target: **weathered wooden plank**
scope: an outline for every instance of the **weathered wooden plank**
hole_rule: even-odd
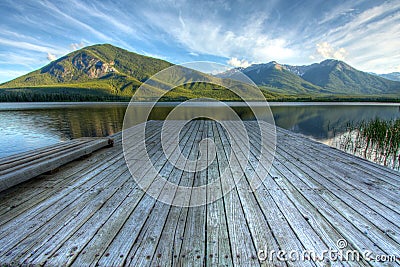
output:
[[[158,201],[155,204],[154,208],[142,229],[140,234],[137,239],[137,243],[132,248],[128,256],[131,260],[127,262],[130,266],[140,266],[149,265],[150,261],[146,258],[150,255],[154,256],[151,258],[160,258],[164,254],[170,255],[170,259],[165,262],[160,262],[160,265],[166,265],[172,261],[172,251],[158,251],[157,255],[155,252],[158,244],[161,240],[162,233],[170,233],[171,237],[173,237],[173,231],[168,231],[166,227],[175,226],[173,225],[166,224],[171,206]],[[183,147],[180,156],[177,161],[185,162],[184,167],[187,161],[186,155],[193,155],[197,154],[197,146],[201,138],[201,132],[197,129],[201,129],[204,122],[195,123],[195,128],[186,127],[190,136],[188,140],[182,140]],[[168,176],[168,181],[174,184],[179,184],[184,172],[178,168],[174,168],[173,172]],[[175,196],[176,192],[176,188],[172,188],[172,192],[164,188],[160,196],[161,201],[164,194],[171,194]]]
[[[299,175],[295,166],[285,164],[286,165],[279,164],[279,154],[276,154],[275,161],[266,180],[274,180],[279,187],[273,188],[269,187],[257,189],[256,195],[263,195],[269,191],[280,191],[286,194],[288,198],[296,207],[313,229],[322,239],[327,246],[334,249],[337,241],[344,237],[336,230],[334,225],[332,225],[330,221],[323,217],[319,212],[320,207],[324,204],[322,199],[319,199],[319,197],[312,189],[318,189],[318,187],[311,188],[305,183],[296,183],[296,179],[299,179],[291,172],[294,172]],[[339,262],[331,264],[342,266],[359,266],[359,263],[355,262]],[[259,146],[254,146],[252,142],[252,151],[257,151]],[[273,223],[271,225],[280,226],[283,224],[277,223]],[[351,243],[347,249],[353,249]],[[263,208],[263,210],[268,210],[268,205]],[[308,202],[316,198],[316,202]],[[310,203],[318,203],[315,207]],[[299,235],[298,240],[304,240]],[[307,197],[302,196],[302,194],[307,194]],[[261,206],[264,201],[260,201]],[[268,219],[269,221],[273,221],[273,219]],[[290,166],[290,170],[286,168]],[[295,186],[292,185],[293,181]],[[250,140],[256,140],[255,138]]]
[[[398,242],[400,241],[399,236],[391,234],[400,232],[400,228],[385,217],[375,211],[380,210],[381,205],[372,199],[364,199],[368,202],[362,202],[356,198],[354,193],[352,191],[348,192],[345,190],[336,188],[337,185],[329,179],[326,178],[317,174],[310,177],[310,173],[306,174],[302,174],[291,162],[285,161],[285,162],[276,164],[277,168],[285,170],[284,166],[294,166],[290,169],[298,174],[297,176],[315,184],[314,190],[317,192],[319,191],[324,193],[319,193],[322,197],[329,196],[327,201],[331,203],[341,201],[347,205],[346,207],[342,206],[341,209],[346,210],[352,214],[351,216],[352,220],[361,221],[367,220],[378,228],[387,235],[391,237]],[[393,214],[392,219],[399,221],[400,217]],[[302,189],[301,185],[296,183],[296,188]],[[335,207],[338,208],[344,204],[341,204]],[[308,188],[302,188],[305,192]],[[362,198],[358,193],[358,198]],[[365,205],[365,203],[369,203],[369,205]],[[333,201],[332,197],[336,198]]]
[[[129,253],[134,245],[133,240],[136,240],[141,231],[141,230],[153,208],[155,201],[150,195],[144,194],[138,203],[134,211],[126,221],[116,237],[113,240],[96,264],[103,266],[116,265],[121,265],[130,259],[128,257]],[[161,149],[160,151],[161,159],[157,160],[154,166],[157,170],[160,170],[160,175],[167,178],[173,170],[173,164],[167,164],[167,160]],[[157,185],[161,188],[164,186],[165,182],[154,180],[154,183],[158,183]],[[189,135],[185,134],[183,142],[185,143],[189,137]],[[152,255],[145,255],[147,260],[151,259]],[[119,256],[123,254],[123,258]]]
[[[86,218],[91,216],[96,210],[93,205],[102,205],[104,198],[108,196],[104,192],[104,188],[120,174],[127,172],[126,166],[125,168],[118,168],[117,171],[113,172],[113,179],[107,179],[107,174],[103,172],[103,175],[107,180],[96,187],[90,190],[89,195],[93,192],[95,192],[94,197],[101,199],[97,202],[90,198],[86,201],[81,200],[76,204],[67,209],[62,210],[54,217],[42,227],[30,234],[28,238],[36,241],[40,240],[43,242],[35,242],[35,247],[32,247],[28,250],[32,253],[24,256],[24,253],[20,253],[21,257],[28,257],[33,256],[38,251],[43,251],[47,247],[53,244],[62,243],[67,239],[71,232],[73,233],[81,224],[87,220]],[[31,242],[19,241],[17,251],[21,252],[24,247],[24,243],[30,244]],[[47,235],[50,230],[57,234],[51,236]],[[74,224],[71,228],[72,221]],[[64,219],[68,217],[68,221]],[[44,247],[43,244],[47,244]],[[151,153],[150,149],[149,153]]]
[[[172,206],[170,210],[159,240],[155,252],[152,256],[151,266],[176,265],[179,260],[178,258],[184,236],[184,229],[188,212],[188,208],[177,206]],[[204,124],[198,123],[199,128],[189,130],[194,132],[196,136],[194,141],[188,154],[186,159],[193,160],[199,155],[199,151],[196,148],[202,136],[203,131],[200,127]],[[191,187],[194,181],[194,174],[186,171],[182,173],[181,180],[179,184],[180,186]],[[174,201],[176,203],[186,203],[186,206],[189,205],[191,195],[186,193],[181,190],[177,190]]]
[[[80,266],[84,265],[87,266],[96,262],[103,253],[122,227],[125,222],[135,208],[140,198],[142,197],[143,193],[141,189],[136,187],[133,191],[129,193],[120,208],[119,208],[111,215],[107,221],[99,230],[90,241],[90,242],[83,247],[80,251],[76,251],[79,253],[73,263],[73,265]],[[148,151],[148,154],[151,158],[159,152],[159,146],[153,145]],[[137,169],[134,174],[146,173],[148,169],[143,163],[142,168]],[[150,144],[152,141],[153,136],[150,136]],[[150,126],[155,129],[154,125]]]
[[[38,240],[42,241],[25,252],[21,257],[26,262],[30,262],[34,264],[43,264],[49,262],[50,266],[54,262],[59,262],[55,265],[63,265],[73,260],[87,241],[87,239],[91,239],[94,234],[104,222],[120,205],[124,206],[125,202],[126,196],[136,189],[127,170],[121,174],[118,173],[115,180],[113,180],[111,184],[105,181],[105,186],[98,194],[83,206],[77,205],[73,207],[73,214],[69,211],[65,213],[70,214],[71,219],[66,220],[64,224],[60,226],[56,224],[58,220],[52,221],[48,224],[52,227],[49,230],[54,234],[51,236],[46,236],[44,232],[40,231],[36,231],[34,235],[29,238],[33,240]],[[65,214],[62,211],[60,215]]]
[[[298,233],[296,233],[296,227],[290,227],[290,218],[285,218],[285,211],[291,207],[290,201],[278,194],[278,202],[274,197],[275,191],[278,185],[274,184],[274,180],[270,179],[270,182],[266,185],[262,185],[254,194],[258,204],[262,210],[266,221],[268,221],[271,228],[271,233],[276,239],[279,245],[279,248],[288,251],[303,251],[307,248],[302,243]],[[297,266],[314,266],[309,262],[294,262],[290,265]],[[250,161],[254,160],[256,156],[253,152],[259,148],[256,148],[252,142],[250,142],[252,154],[250,156]],[[292,209],[288,213],[292,215],[296,213]],[[307,227],[302,226],[301,230],[307,231]],[[309,234],[314,238],[319,234],[313,236],[312,230]],[[234,140],[239,140],[242,138],[238,136]],[[251,137],[249,141],[253,141]],[[278,191],[278,193],[282,193],[282,191]],[[282,203],[287,204],[282,206]],[[263,247],[262,250],[266,251]]]
[[[82,185],[91,178],[102,172],[100,172],[106,170],[105,174],[106,172],[110,173],[113,169],[109,169],[110,166],[114,167],[113,164],[119,161],[121,156],[120,152],[119,155],[119,159],[117,156],[114,161],[112,161],[106,160],[106,164],[102,163],[104,164],[104,168],[101,169],[101,171],[88,173],[83,173],[83,177],[87,178],[87,180],[81,178],[80,176],[79,184],[76,184],[72,183],[68,185],[69,186],[65,188],[61,194],[61,197],[64,197],[75,189]],[[27,218],[33,218],[28,216],[32,215],[36,215],[38,214],[40,210],[36,209],[27,214],[23,214],[28,217],[22,218],[18,218],[18,220],[23,221]],[[52,206],[56,202],[51,202],[51,199],[47,199],[48,202],[49,200]],[[119,166],[124,166],[123,162],[119,162]],[[60,198],[56,198],[56,200],[58,199]],[[4,226],[2,229],[4,230]]]
[[[68,167],[54,175],[46,175],[38,177],[38,179],[33,179],[0,193],[2,197],[0,211],[0,225],[5,223],[10,220],[41,202],[56,194],[62,190],[80,180],[85,176],[90,176],[94,173],[99,173],[105,169],[117,160],[121,160],[116,156],[115,149],[111,149],[99,154],[97,154],[84,162],[74,162],[69,164]],[[58,179],[53,179],[55,175]]]
[[[342,216],[350,222],[358,231],[352,231],[353,236],[352,240],[354,240],[354,233],[358,233],[358,239],[366,239],[367,235],[372,241],[369,241],[370,245],[375,244],[374,246],[380,244],[384,244],[383,247],[389,248],[390,253],[394,251],[396,246],[390,239],[386,238],[391,235],[391,231],[396,230],[398,227],[392,224],[384,218],[373,215],[374,211],[364,204],[358,201],[352,201],[351,196],[354,194],[348,193],[342,189],[338,190],[334,189],[328,189],[323,186],[311,193],[310,190],[303,190],[310,202],[317,194],[333,207],[330,208],[332,214],[339,216]],[[379,230],[370,222],[373,220],[379,224],[384,230]],[[320,207],[323,206],[321,199],[317,199],[314,203]],[[314,175],[315,178],[320,177],[319,182],[324,181],[323,176]],[[365,211],[370,211],[367,213],[359,213],[364,210]],[[335,218],[335,222],[339,221],[339,219]],[[377,219],[373,219],[373,217],[378,217]],[[398,238],[392,235],[396,240]],[[288,162],[284,164],[290,165]],[[394,231],[395,234],[398,231]]]
[[[263,183],[259,189],[253,193],[250,179],[256,166],[260,146],[256,122],[244,122],[250,137],[250,155],[244,153],[245,133],[240,131],[236,121],[227,123],[234,133],[230,136],[216,122],[196,120],[188,124],[182,133],[181,148],[186,158],[173,157],[172,161],[196,160],[199,156],[198,145],[201,139],[211,138],[216,146],[216,157],[207,170],[190,173],[177,169],[167,160],[159,143],[162,122],[148,122],[148,151],[136,151],[135,146],[126,151],[140,166],[133,173],[145,175],[152,182],[148,187],[162,197],[173,194],[176,199],[184,199],[188,203],[200,200],[204,201],[224,192],[224,197],[205,206],[185,208],[167,205],[157,201],[143,192],[131,177],[124,161],[121,144],[121,132],[114,135],[116,147],[94,153],[90,160],[71,163],[63,167],[59,173],[31,180],[0,193],[0,264],[72,265],[79,266],[84,265],[199,266],[260,266],[256,253],[260,250],[292,250],[301,251],[309,249],[319,252],[330,247],[335,248],[337,239],[345,238],[349,244],[348,249],[371,250],[375,254],[398,254],[399,243],[400,217],[396,204],[399,184],[398,175],[352,156],[326,147],[278,128],[278,141],[275,160],[267,177],[255,177]],[[186,195],[181,191],[166,191],[165,183],[150,176],[149,167],[143,158],[147,155],[151,157],[156,169],[170,181],[189,187],[203,185],[225,172],[226,174],[218,186]],[[399,262],[386,263],[366,262],[337,262],[326,263],[332,266],[398,266]],[[321,262],[281,262],[275,257],[272,262],[261,262],[262,266],[320,266]],[[373,190],[365,190],[362,185],[366,181],[382,183]],[[124,138],[138,133],[139,127],[124,132]],[[54,146],[35,155],[56,150],[58,146]],[[239,145],[238,150],[231,149],[232,142]],[[211,150],[208,146],[206,158],[211,158]],[[267,135],[272,138],[274,132],[268,128]],[[232,152],[233,162],[228,162]],[[232,183],[234,189],[227,193]],[[174,131],[173,126],[165,130]]]
[[[213,197],[221,195],[222,197],[222,184],[221,182],[218,158],[217,156],[207,169],[207,181],[209,185],[214,180],[220,180],[216,186],[207,186],[207,201],[210,202],[207,206],[206,223],[206,250],[207,256],[206,266],[232,266],[233,263],[229,239],[229,234],[227,226],[226,216],[224,206],[224,199],[222,198],[212,202]],[[208,127],[207,137],[215,142],[215,136],[217,135],[215,127],[215,122],[207,121]],[[208,158],[212,158],[211,149],[208,149]],[[223,149],[215,152],[218,154],[224,153]],[[233,257],[242,257],[238,254]]]
[[[74,197],[78,197],[82,189],[89,189],[95,186],[99,181],[96,179],[92,179],[97,176],[85,176],[73,184],[68,186],[55,195],[33,207],[33,208],[22,214],[2,227],[0,234],[0,238],[4,237],[4,232],[9,231],[15,231],[21,223],[31,222],[32,224],[36,224],[41,221],[45,221],[47,217],[52,215],[56,210],[57,205],[61,205],[61,210],[66,205],[74,200]],[[122,165],[117,163],[123,158],[120,155],[119,158],[117,157],[111,166],[100,172],[104,176],[111,173],[116,170]],[[43,214],[47,214],[44,218],[39,216]],[[39,221],[32,220],[35,218],[39,218]]]
[[[104,164],[115,158],[117,149],[113,148],[103,152],[104,153],[97,153],[83,162],[81,161],[76,161],[69,163],[67,167],[61,167],[59,171],[56,175],[46,175],[40,176],[36,179],[32,179],[0,193],[0,201],[2,204],[0,207],[0,216],[7,214],[0,218],[0,221],[3,223],[15,217],[19,214],[28,209],[52,195],[57,194],[61,189],[67,185],[74,183],[74,181],[81,179],[81,176],[90,175],[91,172],[100,170],[105,168],[108,165]]]
[[[271,193],[261,186],[258,192],[262,191],[262,194],[254,194],[256,203],[261,207],[265,218],[271,228],[270,233],[276,240],[279,246],[279,248],[288,251],[303,251],[304,247],[303,246],[297,237],[297,233],[290,227],[290,219],[285,218],[285,212],[281,212],[282,207],[278,207],[279,203],[275,203],[276,201]],[[248,175],[252,175],[254,171],[253,161],[256,160],[251,156],[255,156],[250,154],[248,160],[249,158],[250,165],[242,166],[243,170],[245,170]],[[243,144],[240,136],[234,134],[233,138],[234,142],[238,142],[241,149]],[[301,266],[310,266],[310,262],[295,262],[290,265]],[[247,184],[249,192],[251,191],[250,182],[246,176],[246,180],[242,182]],[[271,248],[260,248],[259,246],[258,250],[263,249],[267,255]],[[286,202],[290,208],[290,202],[284,199],[281,201]],[[276,186],[269,183],[268,188],[274,187]],[[243,151],[238,152],[244,157]],[[293,210],[288,213],[292,216]],[[272,264],[267,261],[267,265]],[[236,126],[233,124],[229,126]],[[313,241],[319,240],[317,239]]]
[[[231,247],[232,259],[234,266],[244,266],[250,264],[253,266],[259,265],[254,251],[256,251],[248,225],[244,215],[244,211],[237,190],[234,179],[223,145],[221,135],[216,125],[214,123],[213,126],[214,138],[218,153],[217,152],[217,157],[220,175],[224,175],[221,178],[222,190],[224,195],[223,199],[229,236],[229,244]],[[209,252],[207,257],[213,257]],[[232,185],[234,185],[233,189],[229,191]]]
[[[10,172],[14,172],[20,170],[18,169],[26,168],[46,160],[50,160],[65,153],[76,150],[79,150],[89,145],[93,142],[105,142],[112,139],[106,138],[94,138],[90,139],[86,138],[82,138],[77,141],[73,140],[68,142],[60,143],[58,147],[49,150],[45,152],[36,154],[31,156],[27,156],[21,155],[21,157],[16,156],[8,161],[4,162],[0,167],[0,175],[4,175]],[[104,144],[105,146],[109,144]]]
[[[113,179],[107,179],[107,176],[97,179],[91,179],[96,182],[88,188],[84,190],[76,192],[77,194],[73,196],[64,202],[59,201],[46,210],[31,218],[27,223],[27,228],[19,231],[13,235],[9,232],[5,233],[9,238],[2,238],[2,253],[10,254],[10,256],[16,254],[24,254],[28,251],[24,250],[25,245],[28,246],[32,245],[32,241],[39,240],[42,238],[51,238],[48,234],[52,229],[54,227],[61,227],[70,223],[79,223],[79,220],[75,217],[85,215],[87,213],[81,211],[84,206],[90,214],[93,210],[89,207],[93,205],[102,206],[102,197],[98,202],[94,201],[98,195],[105,193],[104,189],[108,187],[120,174],[116,173],[116,177]],[[39,247],[48,246],[52,243],[39,243]],[[96,185],[102,182],[101,186]],[[111,185],[109,189],[113,188]]]
[[[75,248],[74,253],[68,260],[68,262],[72,263],[80,253],[83,253],[83,249],[92,237],[90,236],[85,236],[85,238],[80,238],[80,243],[81,245]],[[57,247],[53,248],[51,252],[48,252],[48,255],[57,255],[50,259],[49,262],[62,262],[62,257],[59,257],[59,250],[64,251],[68,250],[68,246],[61,247]],[[137,203],[143,194],[142,190],[137,190],[137,188],[133,188],[131,194],[135,196],[131,199],[134,199]],[[143,164],[141,167],[136,170],[134,174],[143,172],[146,173],[148,169],[147,165]],[[68,241],[72,238],[72,239],[77,238],[73,235],[71,236],[67,231],[67,235],[61,235],[63,236],[58,235],[58,237]],[[148,151],[149,155],[157,154],[159,149],[160,148],[156,147],[152,148]],[[77,220],[82,222],[84,224],[78,224],[78,228],[83,229],[87,226],[86,220]],[[99,255],[96,256],[95,251],[88,250],[88,253],[91,253],[93,257],[98,257]],[[47,259],[39,259],[34,260],[33,262],[43,262]],[[128,179],[130,178],[130,182],[134,182],[130,175],[126,172]],[[145,151],[139,151],[144,155],[139,155],[138,154],[139,158],[144,156]],[[62,244],[67,241],[59,241],[55,243]],[[96,227],[102,227],[101,224]],[[97,228],[92,225],[91,228]],[[88,220],[91,220],[90,215]],[[86,255],[86,251],[85,253],[82,255]],[[134,206],[134,204],[130,203]],[[68,244],[74,244],[73,243]]]
[[[70,149],[61,151],[54,154],[51,153],[43,158],[39,158],[35,160],[26,164],[22,164],[22,166],[16,166],[0,171],[0,191],[2,191],[39,175],[48,171],[54,170],[58,167],[78,158],[91,153],[99,149],[109,145],[109,138],[92,141],[87,143],[82,146],[78,147],[74,147]]]
[[[296,134],[281,128],[277,128],[277,132],[282,135],[289,138],[297,140],[297,143],[301,144],[305,144],[315,150],[317,154],[321,154],[321,156],[325,157],[336,158],[345,165],[347,164],[351,164],[351,167],[357,170],[366,171],[369,175],[374,176],[387,182],[390,184],[394,182],[394,185],[397,185],[397,181],[400,176],[399,172],[389,168],[380,165],[359,157],[344,152],[340,150],[315,141],[298,134]]]
[[[339,202],[334,202],[329,197],[326,202],[320,199],[321,194],[315,194],[315,191],[303,190],[302,193],[307,194],[307,198],[314,206],[320,210],[323,208],[328,210],[332,210],[327,214],[335,216],[335,219],[333,220],[328,215],[327,218],[335,222],[343,221],[344,220],[337,216],[343,216],[349,220],[358,227],[359,231],[355,230],[351,231],[352,236],[347,240],[350,242],[367,242],[373,251],[380,239],[381,246],[388,248],[385,252],[390,255],[394,253],[396,245],[389,239],[386,238],[383,232],[373,234],[373,237],[371,241],[365,241],[369,238],[365,235],[364,236],[362,226],[360,230],[360,221],[366,224],[366,225],[370,224],[366,219],[360,218],[360,216],[356,214],[356,211],[345,211],[352,208],[348,207],[350,206],[345,207]],[[291,177],[291,181],[293,182],[293,176],[280,177],[278,175],[276,181],[283,181],[289,177]],[[346,221],[344,229],[355,228]],[[295,188],[302,188],[306,189],[303,184],[295,183]],[[281,165],[278,165],[280,173],[285,168]],[[383,253],[383,251],[379,249],[374,251],[376,254]],[[375,232],[374,228],[368,227],[368,232]],[[287,158],[291,156],[287,154],[283,157],[287,159]],[[319,181],[324,180],[324,177],[320,176]],[[326,187],[318,187],[321,188],[331,188],[328,184]],[[333,204],[334,207],[329,207],[328,203]],[[365,245],[364,247],[357,247],[361,250],[365,249]],[[330,197],[335,197],[335,195],[331,193]],[[339,228],[338,231],[343,232],[342,228]],[[296,169],[296,167],[292,167],[291,170]],[[285,162],[285,164],[290,164],[290,162]],[[335,193],[340,193],[343,191],[339,191]],[[296,153],[293,149],[292,153]],[[279,153],[275,156],[279,157]],[[322,196],[326,196],[326,194],[322,194]],[[349,236],[343,235],[347,238]],[[286,150],[285,152],[291,153]],[[339,211],[339,213],[335,212]]]
[[[245,172],[247,166],[242,166],[240,163],[239,157],[246,157],[238,151],[232,151],[229,152],[233,155],[230,165],[236,186],[248,226],[251,233],[255,249],[250,256],[252,260],[251,263],[256,265],[258,262],[257,253],[258,251],[267,249],[268,251],[272,250],[279,251],[279,245],[267,220],[265,220],[263,212],[257,202],[249,184],[248,184]],[[222,129],[222,125],[217,125],[222,141],[227,158],[230,158],[229,153],[227,148],[230,147],[230,142],[234,142],[237,141],[231,136],[230,141]],[[287,264],[278,261],[275,257],[269,264],[280,266],[284,266]],[[231,133],[236,132],[233,129]],[[245,176],[242,178],[243,173]]]
[[[332,163],[331,160],[327,161],[321,161],[320,159],[313,157],[307,153],[303,153],[307,145],[304,145],[300,148],[296,144],[292,143],[289,147],[284,140],[282,146],[278,146],[277,148],[282,150],[286,159],[290,158],[292,163],[301,164],[300,169],[306,169],[313,173],[313,176],[319,177],[325,181],[326,180],[329,185],[325,185],[327,189],[335,188],[339,191],[345,189],[346,192],[352,192],[348,194],[354,197],[374,208],[375,211],[382,214],[385,218],[391,218],[395,221],[398,221],[398,214],[395,212],[397,205],[395,200],[387,200],[387,195],[383,193],[378,189],[372,190],[368,190],[365,185],[356,186],[352,183],[347,182],[340,174],[331,170]],[[357,173],[351,174],[355,179],[364,179]],[[355,200],[351,200],[348,205],[353,205]],[[353,158],[353,160],[357,160],[357,158]],[[377,197],[380,201],[376,200]],[[314,143],[309,143],[309,145]]]
[[[315,153],[315,151],[310,145],[302,145],[302,155],[307,156],[316,160],[315,165],[319,164],[319,163],[323,164],[329,161],[330,165],[329,166],[331,171],[338,176],[338,179],[340,179],[352,186],[358,186],[358,188],[363,188],[367,187],[371,190],[375,192],[380,192],[380,194],[393,201],[397,201],[400,196],[400,187],[398,181],[392,180],[390,184],[386,179],[382,180],[382,175],[376,175],[370,172],[367,172],[363,169],[358,169],[351,166],[353,161],[348,161],[348,164],[343,164],[343,160],[338,159],[331,156],[326,156],[322,153]],[[285,144],[290,147],[300,147],[298,142],[286,141]],[[382,199],[381,195],[379,199]],[[400,174],[398,177],[400,178]]]
[[[184,233],[182,245],[180,251],[178,264],[182,266],[204,266],[206,262],[205,252],[206,236],[205,227],[206,229],[206,209],[204,205],[201,206],[189,207]],[[204,187],[203,189],[197,190],[192,189],[192,192],[190,200],[191,206],[194,203],[206,203],[206,192]],[[206,170],[195,173],[194,177],[193,188],[206,184],[207,178],[207,174]],[[202,130],[203,138],[207,136],[207,125],[205,124]]]
[[[100,202],[98,206],[94,209],[96,212],[90,216],[87,216],[84,224],[79,227],[79,229],[70,236],[64,242],[55,244],[55,248],[50,249],[49,248],[45,254],[49,255],[45,262],[38,261],[38,259],[33,260],[34,264],[45,263],[51,266],[59,266],[72,263],[76,256],[90,240],[101,228],[112,214],[119,208],[121,204],[126,198],[128,194],[132,193],[134,184],[134,182],[131,178],[127,170],[124,175],[125,179],[117,179],[118,183],[123,183],[116,187],[109,187],[108,189],[113,191],[102,194],[108,196]],[[121,205],[125,206],[125,202]]]
[[[391,222],[395,222],[399,220],[398,215],[396,211],[397,201],[393,199],[388,199],[386,194],[385,194],[378,189],[371,190],[359,183],[350,183],[341,178],[344,176],[330,169],[331,162],[318,162],[306,153],[302,153],[299,155],[297,150],[295,149],[289,153],[286,152],[290,151],[288,147],[282,149],[282,152],[285,153],[285,157],[292,159],[292,163],[301,164],[302,168],[310,171],[313,175],[313,177],[321,177],[320,180],[326,182],[324,186],[329,189],[334,188],[338,192],[334,194],[343,195],[341,191],[347,192],[347,195],[351,200],[347,202],[350,206],[354,206],[357,202],[357,198],[363,203],[368,203],[368,206],[374,209],[379,214],[387,218],[391,218]],[[359,176],[356,172],[354,176]],[[303,164],[302,161],[306,161]]]
[[[3,170],[3,165],[4,165],[31,158],[37,155],[39,155],[47,153],[56,150],[62,149],[73,146],[78,145],[82,143],[88,142],[88,140],[74,139],[62,142],[36,149],[23,152],[0,158],[0,170]]]

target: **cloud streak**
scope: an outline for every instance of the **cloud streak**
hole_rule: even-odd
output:
[[[393,71],[397,69],[400,63],[400,1],[388,1],[382,2],[369,0],[353,1],[316,1],[312,0],[296,1],[254,1],[251,6],[247,2],[178,0],[172,1],[114,1],[110,0],[98,1],[91,0],[83,1],[73,0],[67,1],[33,0],[16,2],[6,1],[1,3],[0,51],[8,51],[0,54],[0,64],[6,64],[11,78],[24,67],[27,72],[71,51],[97,43],[109,43],[136,52],[159,57],[177,63],[195,60],[216,61],[220,63],[228,63],[233,66],[245,66],[251,63],[260,63],[274,60],[288,64],[308,64],[328,58],[340,59],[361,70],[380,73]],[[25,64],[18,61],[16,55],[26,59]],[[15,57],[6,57],[12,53]]]
[[[67,21],[83,29],[87,30],[99,38],[105,41],[112,41],[112,38],[109,37],[105,34],[91,26],[72,16],[67,13],[62,11],[56,6],[52,3],[48,1],[39,2],[42,4],[43,8],[45,8],[49,10],[53,13],[59,15]]]
[[[348,22],[333,28],[328,32],[325,41],[332,46],[341,47],[346,51],[344,58],[357,68],[366,71],[371,71],[380,73],[394,71],[400,60],[400,50],[398,44],[400,44],[400,11],[400,3],[395,1],[390,1],[367,9],[355,15]],[[339,57],[344,55],[337,50]]]
[[[71,43],[69,46],[70,49],[73,50],[77,50],[84,47],[85,46],[85,42],[81,41],[83,42],[77,43]]]
[[[56,53],[60,51],[56,49],[57,48],[42,45],[34,44],[28,42],[11,40],[3,38],[0,37],[0,44],[11,47],[16,48],[38,52],[42,52],[46,53],[48,52],[52,53]]]
[[[264,62],[270,60],[286,60],[295,54],[294,50],[288,46],[288,42],[283,38],[272,38],[265,34],[262,30],[264,19],[259,17],[251,19],[240,28],[234,30],[223,27],[220,23],[211,21],[203,21],[186,17],[179,17],[178,22],[171,16],[166,16],[159,20],[157,26],[170,35],[190,51],[197,53],[215,55],[223,57],[239,57],[256,62]],[[154,20],[159,15],[155,13],[147,16],[149,20]]]

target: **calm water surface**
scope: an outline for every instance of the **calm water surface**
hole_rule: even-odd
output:
[[[91,136],[96,137],[107,136],[121,131],[127,103],[0,103],[0,135],[2,142],[0,149],[0,157],[2,157],[16,153],[75,138]],[[276,125],[304,135],[320,141],[325,142],[344,129],[348,122],[356,123],[363,120],[378,118],[389,120],[400,118],[400,111],[399,104],[388,104],[370,103],[366,104],[356,103],[270,103]],[[153,109],[149,119],[164,119],[174,107],[174,103],[163,103]],[[229,103],[243,120],[253,120],[254,116],[250,109],[241,103]],[[220,108],[207,106],[207,108],[215,108],[215,113],[222,116]],[[207,104],[191,108],[203,109]],[[190,110],[186,116],[191,117]]]

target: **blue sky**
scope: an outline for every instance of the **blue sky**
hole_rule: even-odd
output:
[[[99,43],[109,43],[139,53],[164,59],[174,63],[182,63],[192,61],[213,61],[234,66],[243,66],[275,60],[281,63],[299,65],[322,61],[327,58],[340,59],[361,70],[382,73],[400,71],[400,1],[362,1],[314,0],[292,1],[277,0],[269,1],[229,1],[225,0],[211,1],[160,1],[127,1],[106,0],[102,1],[56,0],[1,0],[0,5],[0,82],[4,82],[41,67],[52,60],[84,46]]]

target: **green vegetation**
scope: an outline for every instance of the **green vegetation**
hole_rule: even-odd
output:
[[[321,87],[314,85],[291,72],[282,68],[280,64],[276,64],[270,68],[269,66],[259,69],[252,70],[244,73],[255,83],[260,86],[269,91],[284,95],[291,94],[296,95],[300,94],[301,95],[314,95],[317,93],[322,93],[325,91]]]
[[[159,71],[173,65],[171,63],[161,60],[137,54],[106,44],[90,46],[73,52],[50,63],[42,68],[0,85],[0,101],[54,101],[55,98],[58,101],[110,101],[115,100],[119,101],[129,99],[142,82]]]
[[[334,60],[326,60],[318,64],[314,64],[315,66],[304,73],[302,77],[305,80],[320,87],[324,88],[325,92],[330,92],[335,94],[350,95],[364,95],[399,94],[400,90],[400,83],[386,79],[357,70],[342,61]]]
[[[400,119],[388,121],[377,119],[374,120],[362,122],[356,125],[349,123],[345,133],[339,136],[338,148],[343,150],[373,161],[380,164],[396,169],[400,169]]]
[[[104,90],[89,89],[69,87],[64,88],[62,87],[55,87],[53,88],[28,88],[8,89],[0,90],[0,102],[77,102],[94,101],[92,102],[101,101],[129,101],[131,97],[127,97],[112,95],[104,92]]]
[[[166,61],[141,55],[107,44],[90,46],[73,52],[50,63],[42,68],[0,85],[0,101],[128,101],[145,80],[162,70],[173,65]],[[265,97],[269,101],[385,101],[398,102],[400,98],[400,83],[358,71],[341,61],[328,60],[318,64],[314,64],[300,77],[276,63],[261,64],[259,69],[250,67],[248,71],[244,71],[260,88]],[[178,82],[183,85],[167,93],[160,101],[180,101],[193,98],[204,97],[227,101],[242,101],[237,95],[226,89],[215,85],[220,78],[192,70],[182,69],[176,69],[175,81],[170,81],[170,85]],[[156,86],[147,86],[145,92],[139,99],[148,100],[163,91]],[[246,95],[246,99],[257,99],[244,85],[241,89]],[[198,77],[210,83],[194,82]],[[169,85],[164,80],[163,85]]]
[[[394,81],[400,81],[400,72],[391,72],[393,73],[383,74],[375,74],[377,75],[384,78]]]

